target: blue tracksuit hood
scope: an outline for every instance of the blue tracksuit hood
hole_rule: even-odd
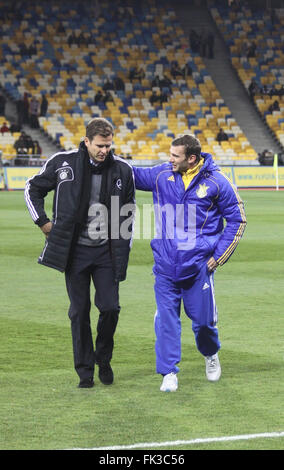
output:
[[[205,158],[204,159],[204,163],[202,169],[201,167],[201,172],[206,171],[220,171],[220,169],[216,163],[215,163],[211,154],[203,152],[201,152],[201,157]]]

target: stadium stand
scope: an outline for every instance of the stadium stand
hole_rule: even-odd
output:
[[[18,137],[19,137],[20,133],[15,133],[13,134],[10,132],[11,124],[4,115],[0,115],[0,148],[3,154],[8,155],[9,155],[9,158],[14,158],[16,155],[16,151],[14,147],[15,141]],[[5,124],[8,129],[8,131],[2,132],[1,130]]]
[[[47,114],[39,117],[39,126],[60,148],[67,149],[77,147],[84,134],[86,124],[92,117],[102,116],[111,120],[116,128],[114,143],[117,154],[141,160],[153,160],[166,159],[171,139],[181,133],[190,131],[200,139],[204,150],[213,154],[215,159],[222,164],[244,162],[257,164],[257,155],[235,120],[210,76],[200,55],[189,48],[188,39],[177,20],[174,10],[170,3],[155,0],[112,3],[111,9],[108,4],[97,2],[93,5],[73,0],[67,3],[50,1],[34,2],[23,2],[22,13],[15,13],[8,2],[1,0],[0,5],[3,22],[1,44],[0,82],[6,93],[17,103],[27,93],[40,101],[45,93],[49,102]],[[186,64],[190,67],[190,73],[173,77],[170,71],[174,61],[182,70]],[[222,30],[231,42],[235,40],[229,25],[232,20],[227,10],[226,29]],[[149,102],[153,91],[167,95],[164,101]],[[137,66],[144,72],[140,78],[131,78],[128,73]],[[218,142],[216,137],[221,127],[228,136],[228,141]],[[108,98],[95,103],[96,94],[101,91],[104,97],[108,83]],[[157,86],[152,83],[157,76],[162,80],[165,76],[171,81]],[[213,10],[215,21],[219,22],[221,12],[217,8]],[[3,152],[12,150],[14,134],[11,140],[9,149],[3,146]],[[235,64],[238,57],[231,57]],[[279,130],[284,129],[281,122]]]
[[[13,162],[19,165],[28,164],[32,166],[41,164],[40,161],[46,159],[41,155],[42,151],[39,141],[33,141],[31,136],[23,131],[17,131],[13,130],[13,124],[7,120],[6,116],[0,116],[0,147],[2,159],[2,164],[5,166],[10,166],[12,162]]]
[[[233,9],[222,5],[211,9],[212,15],[227,44],[230,54],[232,63],[243,85],[246,89],[259,112],[275,137],[279,141],[284,151],[284,53],[283,49],[284,33],[284,9],[265,10],[260,7],[253,10],[247,1],[244,6]]]

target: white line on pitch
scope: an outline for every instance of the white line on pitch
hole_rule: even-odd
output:
[[[284,437],[284,432],[272,432],[270,433],[246,434],[242,435],[228,436],[208,438],[200,438],[189,440],[182,440],[161,442],[141,443],[134,444],[128,445],[121,445],[100,447],[88,448],[90,449],[78,448],[72,450],[119,450],[142,449],[147,449],[155,447],[173,447],[183,445],[190,445],[207,443],[222,442],[236,441],[240,440],[261,439]]]

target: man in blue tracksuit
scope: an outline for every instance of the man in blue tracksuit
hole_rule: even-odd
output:
[[[191,319],[197,348],[205,358],[207,379],[211,381],[218,381],[221,375],[221,368],[218,356],[220,345],[217,327],[217,310],[214,293],[214,272],[217,267],[224,264],[232,254],[242,237],[246,224],[246,218],[242,201],[236,189],[215,164],[210,154],[201,152],[200,141],[192,135],[184,135],[175,139],[171,145],[169,162],[147,168],[134,167],[135,183],[138,190],[152,191],[155,210],[156,236],[151,242],[154,257],[155,291],[157,310],[155,315],[156,353],[156,371],[164,377],[160,391],[175,391],[178,387],[177,374],[179,370],[177,365],[181,358],[181,332],[180,309],[183,302],[186,315]]]

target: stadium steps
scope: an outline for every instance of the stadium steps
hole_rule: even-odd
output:
[[[25,132],[33,138],[31,139],[38,141],[42,149],[42,156],[47,157],[51,156],[56,152],[58,152],[58,147],[52,142],[50,138],[43,133],[40,129],[33,129],[28,124],[23,125],[21,130]],[[8,121],[12,123],[17,123],[17,114],[16,105],[15,101],[11,99],[11,97],[7,94],[3,88],[1,88],[1,91],[6,98],[5,115]]]
[[[26,124],[22,126],[22,131],[26,132],[26,134],[30,135],[33,140],[38,141],[42,149],[42,157],[49,157],[55,153],[59,151],[59,148],[53,143],[51,139],[44,135],[41,129],[35,129],[30,127],[30,126]]]
[[[260,153],[265,149],[270,149],[274,152],[282,153],[282,149],[276,141],[252,104],[247,93],[232,66],[225,43],[210,13],[206,7],[188,6],[186,8],[181,4],[177,4],[175,7],[176,14],[187,36],[192,28],[199,33],[202,31],[211,31],[215,34],[214,59],[203,58],[207,70],[225,102],[239,126],[256,152]]]

